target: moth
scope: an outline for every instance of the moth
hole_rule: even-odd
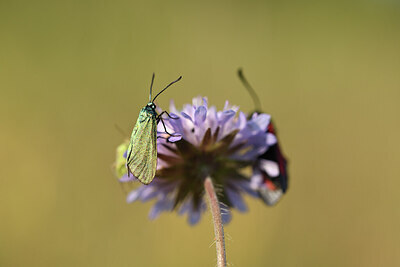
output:
[[[144,184],[149,184],[154,179],[157,166],[157,126],[160,120],[162,122],[166,133],[170,135],[167,131],[163,120],[161,116],[165,113],[171,118],[168,112],[164,111],[159,114],[156,111],[156,106],[154,102],[157,97],[169,87],[180,80],[182,76],[169,84],[152,99],[152,89],[155,75],[153,72],[150,89],[149,101],[146,106],[143,107],[140,112],[137,120],[132,132],[129,145],[127,150],[126,165],[128,173],[128,177],[132,174],[141,182]]]
[[[257,162],[258,166],[261,171],[262,179],[263,183],[258,192],[261,197],[267,205],[273,205],[277,203],[288,188],[288,184],[287,161],[280,148],[278,140],[274,145],[270,146],[266,152],[259,157]],[[251,96],[255,106],[255,110],[253,113],[261,113],[261,104],[257,95],[244,76],[242,69],[238,69],[238,74],[239,78]],[[271,121],[267,129],[267,133],[273,133],[276,137],[276,130],[272,121]]]

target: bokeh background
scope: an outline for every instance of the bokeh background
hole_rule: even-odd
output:
[[[221,108],[226,98],[246,112],[253,109],[252,101],[236,76],[237,67],[243,67],[247,77],[260,96],[265,111],[271,113],[277,125],[283,148],[290,161],[290,189],[277,207],[267,207],[258,200],[247,198],[249,213],[235,213],[232,222],[226,226],[228,262],[233,266],[400,266],[400,232],[400,173],[399,169],[400,131],[400,2],[395,0],[333,1],[4,1],[0,3],[0,243],[0,266],[215,266],[215,248],[210,246],[213,241],[213,228],[208,212],[197,226],[191,227],[175,213],[166,213],[154,221],[149,221],[147,215],[152,203],[126,204],[124,191],[115,178],[111,168],[117,145],[129,135],[140,109],[148,100],[148,89],[152,72],[156,72],[155,88],[159,89],[180,75],[184,79],[158,98],[158,105],[167,110],[170,98],[180,106],[198,95],[208,96],[209,102]],[[126,132],[126,137],[116,130],[115,123]]]

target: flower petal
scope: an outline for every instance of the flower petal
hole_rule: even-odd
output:
[[[252,121],[257,124],[260,129],[264,131],[266,131],[269,123],[270,123],[270,118],[271,116],[267,114],[260,114],[258,115],[253,117]]]
[[[208,102],[206,97],[203,97],[202,100],[203,100],[203,104],[206,109],[208,108]]]
[[[127,203],[131,203],[137,200],[138,200],[142,193],[142,191],[145,189],[142,187],[139,188],[130,192],[127,197],[126,199]]]
[[[220,203],[220,205],[222,221],[223,224],[227,224],[231,221],[232,217],[230,210],[225,206],[224,205],[223,203]]]
[[[205,121],[207,114],[207,109],[203,106],[201,106],[197,108],[194,115],[194,121],[195,125],[199,126],[201,124]]]
[[[193,122],[192,118],[186,113],[182,111],[181,114],[183,117]]]
[[[236,191],[231,189],[227,189],[226,192],[227,195],[229,200],[234,208],[238,209],[240,212],[244,212],[247,211],[247,207],[242,198],[240,194]]]
[[[166,211],[170,211],[172,210],[174,205],[174,201],[172,199],[168,198],[163,198],[156,202],[156,203],[151,210],[149,214],[149,218],[152,220],[157,218],[160,214],[161,212]]]
[[[254,190],[258,190],[262,185],[264,180],[263,176],[261,172],[258,168],[254,168],[253,171],[253,175],[252,175],[250,184],[252,189]]]
[[[131,174],[128,178],[128,174],[126,174],[122,176],[119,180],[121,182],[130,182],[136,180],[137,180],[137,178]]]
[[[197,210],[190,210],[188,216],[188,222],[190,225],[194,225],[198,223],[201,217],[201,212]]]
[[[202,105],[203,99],[203,98],[199,96],[194,98],[193,97],[192,102],[193,106],[196,108]]]
[[[219,124],[220,124],[224,125],[227,121],[231,119],[235,116],[236,112],[232,110],[226,110],[222,112],[219,115]]]
[[[161,192],[157,190],[157,187],[150,185],[144,185],[146,186],[141,186],[145,188],[144,189],[141,194],[140,199],[143,202],[145,202],[156,197],[161,194],[162,194]]]
[[[170,114],[173,113],[178,113],[178,112],[175,105],[174,100],[171,99],[170,102],[169,111],[170,109]]]
[[[176,134],[176,133],[167,138],[168,141],[173,143],[178,141],[182,139],[182,135],[180,134]]]
[[[238,190],[245,192],[251,196],[254,197],[259,197],[258,194],[258,193],[252,186],[252,180],[242,179],[244,180],[238,180],[233,183],[233,186]],[[261,185],[262,181],[262,179],[260,182]],[[256,189],[258,188],[257,186]]]

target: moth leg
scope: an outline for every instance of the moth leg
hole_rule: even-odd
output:
[[[168,135],[173,136],[179,136],[181,135],[177,135],[169,133],[166,128],[165,124],[163,120],[159,115],[157,118],[157,123],[158,125],[159,121],[161,121],[163,125],[165,131]]]
[[[169,133],[166,128],[165,124],[162,118],[161,117],[162,112],[157,118],[157,123],[158,125],[159,121],[161,121],[163,125],[165,132],[171,136],[173,136],[173,134]]]
[[[158,117],[162,117],[160,116],[165,113],[166,114],[167,114],[169,118],[174,119],[179,119],[179,117],[173,117],[166,111],[162,111],[158,116]]]

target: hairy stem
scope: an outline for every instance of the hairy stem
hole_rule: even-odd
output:
[[[226,256],[225,249],[224,232],[223,227],[220,207],[212,181],[210,177],[207,177],[204,182],[204,186],[207,197],[212,215],[214,227],[215,238],[217,257],[217,267],[226,267]]]

